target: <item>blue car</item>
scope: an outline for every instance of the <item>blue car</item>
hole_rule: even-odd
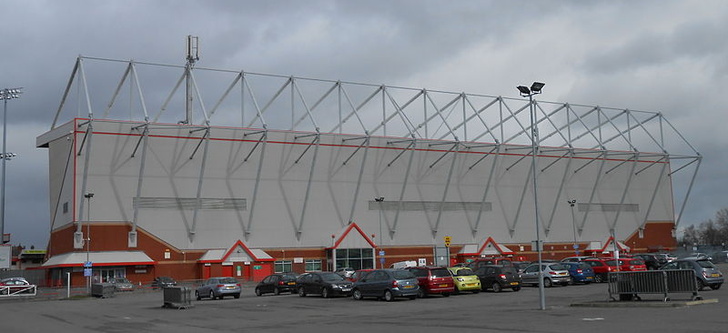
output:
[[[574,284],[579,283],[587,284],[595,281],[595,274],[591,266],[582,262],[563,262],[560,264],[567,265],[570,276],[570,284]]]

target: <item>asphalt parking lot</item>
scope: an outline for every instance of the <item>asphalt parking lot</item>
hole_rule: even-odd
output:
[[[706,304],[672,307],[655,307],[659,297],[646,297],[640,302],[626,302],[616,308],[571,306],[585,302],[605,302],[608,297],[606,284],[592,284],[550,288],[546,289],[546,310],[539,310],[539,295],[537,287],[525,287],[520,292],[505,291],[498,293],[486,292],[411,300],[403,299],[388,303],[371,299],[356,301],[351,298],[334,298],[326,299],[316,296],[301,297],[291,294],[255,296],[251,285],[246,285],[240,299],[233,299],[193,301],[193,307],[186,309],[163,308],[163,294],[159,291],[122,293],[106,299],[84,298],[65,300],[31,299],[0,299],[0,332],[315,332],[445,332],[563,332],[578,331],[601,332],[724,332],[728,330],[727,306],[720,301],[728,300],[728,288],[713,290],[707,288],[700,293],[704,299],[718,301]],[[671,304],[680,305],[690,298],[690,294],[675,294]],[[728,266],[720,265],[722,272],[728,271]]]

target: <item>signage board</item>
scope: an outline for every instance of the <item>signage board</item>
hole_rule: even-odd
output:
[[[0,245],[0,269],[10,269],[11,264],[12,260],[12,247],[10,246],[6,246]]]

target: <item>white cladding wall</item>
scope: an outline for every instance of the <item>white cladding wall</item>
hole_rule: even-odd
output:
[[[376,234],[375,242],[385,245],[428,245],[441,243],[443,236],[451,236],[453,244],[480,243],[489,236],[501,243],[525,243],[535,239],[533,197],[530,178],[530,157],[522,158],[531,150],[513,146],[501,146],[498,156],[494,153],[481,160],[494,146],[458,145],[458,152],[450,151],[454,143],[419,140],[414,150],[403,151],[411,143],[400,138],[372,137],[367,148],[362,137],[321,134],[318,144],[310,144],[317,137],[311,133],[269,131],[265,143],[258,144],[260,130],[212,127],[209,140],[200,140],[206,131],[187,126],[150,124],[140,198],[189,198],[218,199],[244,199],[244,205],[236,208],[206,206],[195,213],[195,207],[139,208],[137,225],[178,248],[221,248],[242,239],[250,247],[331,246],[331,236],[352,220],[368,235]],[[560,158],[565,152],[543,152],[538,157],[538,193],[540,220],[546,242],[573,241],[575,224],[579,230],[600,169],[602,173],[592,203],[619,204],[629,180],[624,204],[637,205],[638,211],[621,211],[616,224],[617,239],[623,239],[634,232],[646,221],[674,221],[669,166],[654,162],[657,158],[626,161],[631,155],[620,155],[594,160],[598,153],[579,154],[574,158]],[[94,192],[91,217],[93,221],[132,221],[144,146],[140,141],[140,123],[94,120],[92,141],[70,159],[76,177],[65,177],[64,192],[75,187],[77,220],[84,192]],[[582,241],[605,241],[617,215],[616,211],[590,210],[578,238]],[[49,145],[51,166],[51,202],[57,201],[62,174],[71,145],[60,133]],[[56,228],[73,221],[51,203]],[[494,160],[495,168],[479,222],[479,211]],[[83,140],[86,127],[80,125],[73,138],[77,150]],[[648,216],[648,212],[659,177],[663,177]],[[567,199],[576,199],[580,204],[572,210]],[[90,154],[89,170],[84,170],[85,154]],[[72,127],[71,123],[55,130],[62,133]],[[386,198],[381,204],[373,201],[378,195]],[[88,184],[85,190],[82,183],[86,171]]]

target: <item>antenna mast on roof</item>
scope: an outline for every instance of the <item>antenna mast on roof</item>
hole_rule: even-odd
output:
[[[186,124],[192,124],[193,120],[192,118],[193,108],[193,99],[191,75],[191,71],[196,61],[199,60],[198,45],[198,36],[187,35],[187,53],[186,58],[187,62],[185,67],[186,89],[186,114],[185,118],[182,122]]]

